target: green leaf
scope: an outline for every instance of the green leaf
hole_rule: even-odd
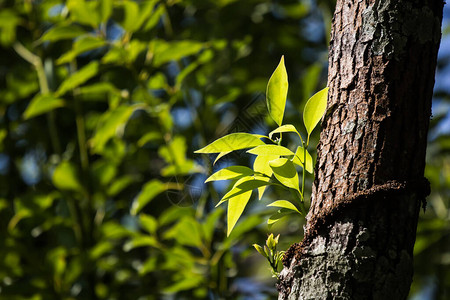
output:
[[[299,181],[297,172],[293,163],[289,160],[285,158],[279,158],[269,162],[269,164],[272,169],[277,180],[285,186],[291,188],[295,189],[299,191]]]
[[[85,52],[96,49],[102,47],[106,45],[106,41],[100,38],[90,36],[86,36],[84,37],[79,39],[74,43],[73,48],[73,49],[68,52],[67,52],[57,59],[56,63],[58,64],[62,64],[71,62],[73,60],[79,55]]]
[[[237,222],[239,218],[242,214],[250,198],[252,191],[250,190],[248,191],[230,198],[228,201],[227,224],[227,236],[229,236],[232,230]]]
[[[152,216],[141,213],[140,215],[139,213],[139,220],[140,226],[150,234],[151,234],[155,235],[158,227],[158,223],[156,219]]]
[[[160,66],[165,63],[172,61],[176,61],[184,57],[195,54],[204,48],[204,43],[189,40],[175,41],[169,42],[162,40],[153,40],[150,45],[150,49],[152,49],[153,55],[153,65],[156,67]]]
[[[144,5],[139,6],[135,1],[129,1],[123,2],[125,12],[125,16],[124,21],[122,25],[126,31],[130,32],[134,32],[140,29],[144,22],[151,16],[156,2],[155,0],[149,1],[143,1]]]
[[[282,219],[284,217],[290,214],[292,214],[292,210],[282,209],[277,212],[269,217],[268,222],[269,227],[270,227],[275,223]]]
[[[257,244],[253,244],[253,247],[262,255],[267,258],[267,257],[266,253],[265,253],[263,248],[259,245]]]
[[[253,166],[253,170],[260,173],[264,174],[268,177],[270,178],[272,176],[273,172],[269,164],[269,161],[279,158],[279,156],[277,155],[258,155],[255,159]],[[258,188],[258,199],[261,199],[265,191],[268,186],[263,186]]]
[[[292,210],[301,214],[300,212],[294,204],[286,200],[277,200],[267,205],[267,206],[283,208],[287,209]]]
[[[318,92],[309,99],[305,106],[303,116],[305,126],[308,133],[308,138],[324,114],[326,110],[327,102],[328,91],[328,87]]]
[[[65,25],[55,26],[51,28],[44,33],[40,39],[40,41],[48,41],[53,42],[61,40],[73,39],[81,35],[86,33],[86,31],[79,26],[74,24],[68,24],[70,25]]]
[[[68,0],[66,5],[70,12],[71,19],[82,24],[92,26],[90,27],[96,28],[100,20],[100,17],[97,11],[97,1],[93,1],[85,2],[85,0]]]
[[[197,153],[217,153],[237,150],[254,147],[265,144],[259,139],[264,136],[259,135],[244,133],[233,133],[220,138],[215,141],[201,149],[194,152]]]
[[[141,191],[138,195],[133,201],[130,211],[131,215],[135,215],[141,211],[143,207],[149,203],[152,200],[159,194],[169,189],[175,189],[177,186],[167,184],[160,181],[155,178],[144,185]],[[182,189],[179,186],[178,189]]]
[[[299,133],[294,126],[290,124],[286,124],[286,125],[279,126],[278,128],[269,133],[269,138],[272,139],[273,134],[277,133],[288,132],[295,132],[300,138],[301,140],[301,137]]]
[[[123,245],[123,249],[126,253],[136,248],[141,247],[154,247],[159,249],[160,245],[156,238],[152,236],[144,235],[140,235],[134,237]]]
[[[233,151],[227,151],[225,152],[220,152],[217,156],[213,163],[214,166],[215,164],[219,159],[228,154],[232,152]]]
[[[303,148],[299,146],[296,151],[293,161],[296,164],[303,167],[304,153],[304,148]],[[305,170],[311,174],[313,174],[313,160],[311,156],[307,150],[306,152],[306,166]]]
[[[29,119],[34,117],[48,112],[60,107],[64,106],[64,101],[49,94],[45,95],[39,94],[33,98],[23,114],[23,119]]]
[[[136,179],[129,175],[125,175],[123,176],[118,178],[110,184],[106,191],[109,196],[114,196],[121,192],[122,191],[128,186],[135,181],[135,180]]]
[[[201,247],[203,243],[202,240],[202,229],[200,223],[190,216],[186,216],[177,222],[173,227],[166,231],[163,235],[164,239],[175,239],[179,243],[183,245],[197,247]]]
[[[110,17],[112,13],[113,9],[113,0],[100,0],[99,6],[100,20],[102,23],[106,23]]]
[[[138,105],[126,106],[128,105],[122,105],[115,109],[107,111],[102,117],[101,121],[98,123],[97,128],[94,135],[90,141],[89,141],[94,153],[99,153],[103,151],[104,147],[109,140],[119,132],[122,131],[119,129],[123,128],[133,112],[143,106]]]
[[[79,70],[64,81],[61,84],[56,93],[57,96],[62,95],[71,90],[79,86],[88,80],[98,74],[99,64],[97,61],[93,61]]]
[[[220,208],[219,208],[207,214],[208,215],[205,222],[200,225],[202,225],[204,240],[205,238],[205,243],[211,243],[211,242],[213,238],[214,232],[216,228],[216,223],[217,223],[224,212],[224,210]]]
[[[77,171],[75,165],[67,161],[63,161],[56,167],[53,173],[52,180],[54,185],[59,189],[63,190],[82,191],[83,188],[79,180],[77,175]]]
[[[280,155],[278,156],[285,155],[295,155],[292,151],[285,147],[277,145],[261,145],[247,151],[247,153],[253,154],[256,155]]]
[[[205,180],[205,184],[207,182],[221,180],[239,179],[245,176],[253,175],[254,172],[250,168],[242,166],[231,166],[220,170],[213,174]]]
[[[270,114],[272,118],[278,125],[282,124],[286,102],[288,89],[288,78],[284,62],[284,56],[282,56],[279,64],[270,78],[267,86],[266,95],[267,106]]]
[[[151,131],[142,136],[138,141],[137,144],[140,147],[142,147],[146,144],[150,142],[161,141],[163,140],[162,135],[160,132],[156,131]]]
[[[270,178],[263,176],[255,175],[250,176],[246,176],[239,179],[233,186],[231,190],[224,195],[220,201],[216,206],[217,207],[224,202],[228,200],[232,197],[239,195],[260,187],[272,184],[273,183],[269,183]]]

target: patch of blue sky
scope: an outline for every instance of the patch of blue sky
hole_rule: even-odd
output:
[[[57,4],[53,6],[48,10],[48,16],[51,17],[56,17],[62,14],[65,8],[66,8],[65,4]]]
[[[10,164],[10,160],[9,156],[3,153],[0,153],[0,175],[7,175],[9,171]]]
[[[120,25],[113,21],[109,21],[107,25],[106,32],[106,39],[110,41],[114,41],[119,40],[122,38],[125,33],[125,31]]]
[[[175,124],[178,128],[185,129],[191,126],[193,122],[194,117],[189,109],[185,107],[176,107],[171,110],[171,113],[173,120]]]
[[[31,186],[37,184],[41,179],[41,171],[38,164],[38,160],[37,157],[34,152],[29,152],[24,155],[24,156],[20,164],[19,168],[21,176],[23,180],[27,185]]]

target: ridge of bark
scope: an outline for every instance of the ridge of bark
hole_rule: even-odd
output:
[[[325,228],[334,223],[336,216],[341,210],[346,209],[352,206],[363,205],[365,201],[376,200],[390,200],[392,196],[402,194],[409,194],[411,193],[419,195],[422,199],[422,209],[426,209],[426,198],[430,193],[430,183],[425,177],[419,180],[399,181],[393,180],[389,181],[384,184],[376,185],[367,190],[354,193],[347,197],[343,197],[335,201],[333,205],[322,210],[318,215],[314,215],[310,221],[310,225],[304,235],[302,242],[291,245],[284,255],[283,260],[283,265],[288,268],[294,257],[298,261],[307,254],[304,250],[304,246],[309,244],[318,236],[320,231]]]

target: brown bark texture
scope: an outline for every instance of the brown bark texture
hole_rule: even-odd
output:
[[[303,242],[292,246],[286,253],[278,287],[280,299],[407,299],[413,274],[413,249],[419,212],[429,192],[429,184],[424,175],[426,145],[437,56],[440,41],[443,0],[338,0],[333,20],[329,53],[328,85],[330,89],[327,112],[323,119],[311,202]]]

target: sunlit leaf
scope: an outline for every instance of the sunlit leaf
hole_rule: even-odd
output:
[[[286,216],[293,213],[291,210],[285,209],[281,209],[274,214],[270,216],[267,223],[268,223],[269,227],[273,226],[272,225],[280,220]]]
[[[39,94],[33,98],[23,114],[24,119],[29,119],[34,117],[51,111],[57,108],[64,106],[64,100],[63,100],[54,96],[50,94],[45,95]]]
[[[203,243],[202,240],[202,229],[199,222],[197,222],[193,217],[187,216],[180,220],[171,228],[164,233],[163,237],[166,239],[175,239],[179,243],[183,245],[198,247],[201,247]]]
[[[97,10],[97,5],[96,1],[90,1],[86,2],[85,0],[68,0],[66,4],[70,12],[71,19],[82,24],[92,26],[90,27],[96,28],[100,20],[100,17]]]
[[[93,177],[100,186],[107,186],[115,177],[117,173],[117,166],[106,160],[97,160],[91,167],[92,171],[92,175]]]
[[[220,152],[215,159],[213,163],[214,166],[215,164],[219,159],[228,154],[232,152],[233,151],[227,151],[225,152]]]
[[[288,78],[284,62],[284,56],[282,56],[279,64],[270,78],[267,86],[266,95],[266,99],[269,112],[272,118],[278,125],[282,124],[286,102],[288,89]]]
[[[142,228],[151,234],[156,234],[157,229],[158,227],[158,223],[156,219],[153,216],[142,213],[140,214],[139,215],[139,222]]]
[[[52,180],[54,185],[59,189],[63,190],[82,191],[83,188],[78,178],[77,173],[76,167],[71,163],[67,161],[63,161],[56,167],[53,173]]]
[[[305,106],[303,116],[304,123],[309,136],[312,132],[325,113],[327,104],[328,88],[325,88],[314,95],[309,99]]]
[[[256,155],[284,155],[295,155],[292,151],[285,147],[277,145],[261,145],[247,151],[247,153],[253,154]]]
[[[280,183],[287,187],[299,190],[299,181],[297,172],[293,163],[289,160],[285,158],[279,158],[269,162],[270,167],[271,167],[275,176]]]
[[[268,177],[270,178],[272,176],[273,172],[269,164],[269,161],[279,158],[279,156],[277,155],[259,155],[254,159],[253,169],[256,173],[257,172],[264,174]],[[264,193],[268,186],[263,186],[258,188],[258,199],[261,199]]]
[[[141,191],[138,195],[133,201],[130,211],[131,215],[135,215],[141,211],[144,206],[145,206],[158,195],[163,192],[170,188],[174,188],[174,186],[171,186],[156,179],[153,179],[144,185]],[[180,188],[181,190],[181,185]]]
[[[204,48],[204,43],[200,42],[187,40],[177,41],[173,41],[169,42],[162,40],[152,40],[150,48],[152,51],[154,56],[153,59],[153,63],[155,66],[159,66],[170,61],[176,61],[184,57],[195,54]]]
[[[108,111],[103,115],[101,120],[98,125],[94,135],[90,142],[92,148],[95,153],[100,153],[103,149],[105,145],[108,141],[110,139],[118,133],[119,129],[123,128],[133,112],[137,109],[141,108],[140,104],[131,106],[123,105],[111,111]]]
[[[136,248],[141,247],[154,247],[159,249],[160,245],[156,238],[152,236],[144,235],[138,235],[140,236],[135,236],[130,240],[126,242],[123,246],[123,251],[128,252]]]
[[[215,141],[201,149],[194,152],[197,153],[217,153],[237,150],[254,147],[265,144],[259,139],[263,136],[254,134],[242,133],[233,133],[220,138]]]
[[[142,6],[137,3],[138,2],[130,1],[123,2],[125,14],[124,20],[122,24],[125,30],[129,32],[134,32],[140,29],[146,20],[152,15],[153,9],[157,1],[153,0],[149,1],[144,1]]]
[[[62,95],[71,90],[79,86],[96,75],[97,75],[99,67],[99,63],[97,61],[93,61],[79,70],[75,73],[70,76],[62,82],[55,95]]]
[[[100,0],[99,3],[99,8],[100,20],[102,23],[106,23],[110,17],[112,13],[113,9],[113,0]]]
[[[221,180],[238,179],[247,176],[251,175],[255,172],[249,168],[244,166],[231,166],[220,170],[216,172],[209,177],[205,180],[205,184],[207,182]]]
[[[271,132],[269,134],[269,138],[272,139],[273,134],[277,133],[288,132],[293,132],[300,136],[299,132],[298,132],[294,126],[290,124],[288,124],[280,126]]]
[[[143,147],[146,144],[150,142],[162,141],[162,136],[160,132],[155,131],[151,131],[144,135],[138,140],[137,144],[139,147]]]
[[[65,25],[56,26],[52,27],[43,34],[40,40],[43,41],[48,41],[53,42],[61,40],[69,39],[73,39],[87,32],[79,26],[74,24],[63,24]]]
[[[294,204],[289,201],[285,200],[277,200],[267,205],[267,206],[283,208],[287,209],[292,210],[299,213],[300,215],[300,212]]]
[[[191,275],[193,276],[186,276],[180,280],[177,281],[173,284],[168,287],[164,288],[162,292],[172,294],[182,291],[193,289],[203,285],[204,277],[196,274]]]
[[[229,198],[228,202],[227,221],[227,236],[229,236],[231,232],[238,220],[242,214],[250,198],[252,191],[250,190],[248,191],[237,195],[230,198]]]
[[[296,164],[303,167],[303,162],[305,153],[304,152],[304,148],[303,148],[299,146],[296,151],[295,156],[294,156],[292,161]],[[306,166],[305,170],[311,174],[313,174],[313,160],[311,156],[307,150],[306,152]]]
[[[107,194],[111,196],[114,196],[118,194],[135,181],[135,180],[132,176],[128,175],[124,175],[124,176],[118,178],[111,183],[107,189]]]
[[[202,225],[203,233],[206,243],[210,243],[212,241],[214,232],[216,228],[216,225],[220,218],[224,212],[224,210],[220,208],[217,208],[208,214],[208,215],[205,222],[200,225]]]
[[[243,177],[236,181],[231,190],[226,193],[219,202],[216,207],[223,203],[231,198],[244,193],[260,187],[273,184],[269,182],[270,178],[263,176],[255,175],[247,176]]]
[[[72,61],[79,55],[88,51],[89,51],[102,47],[106,45],[106,41],[100,38],[89,36],[85,36],[85,37],[78,39],[74,44],[72,50],[69,51],[64,54],[59,58],[58,58],[56,62],[57,64],[61,64],[68,63]]]

